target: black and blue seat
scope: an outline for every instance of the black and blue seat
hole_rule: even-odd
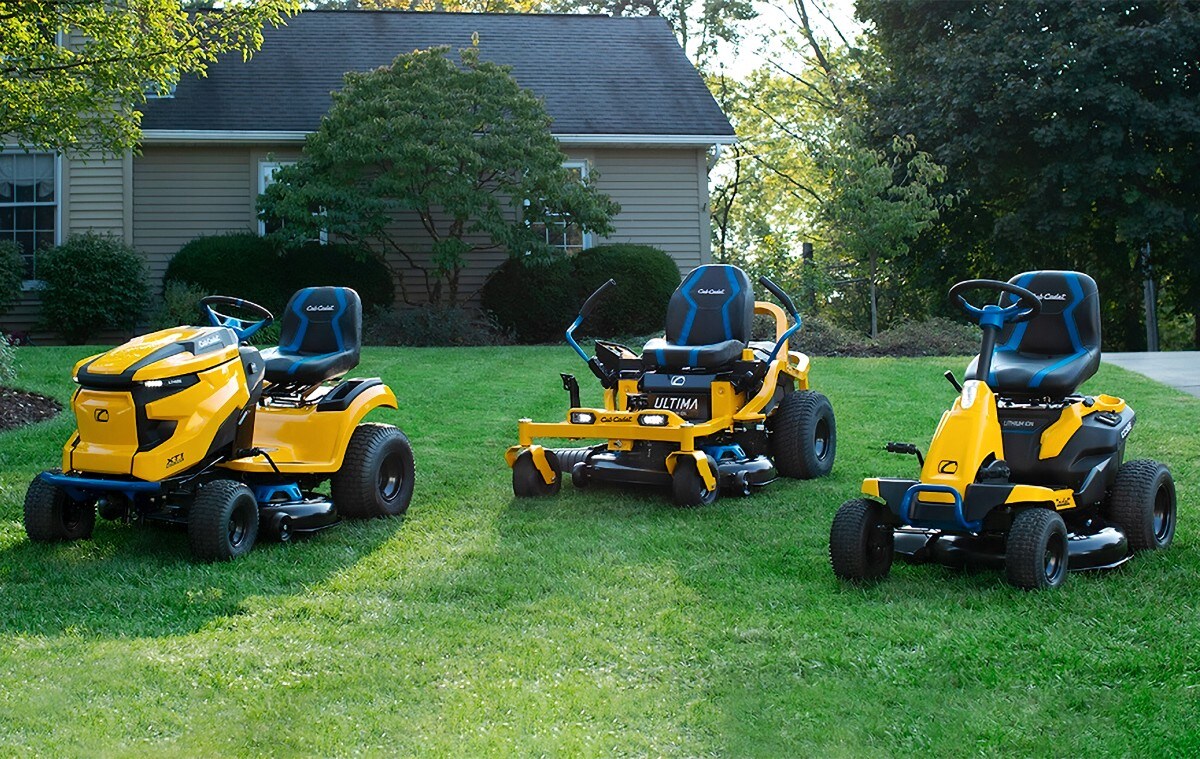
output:
[[[1081,384],[1095,374],[1100,362],[1101,329],[1098,287],[1092,278],[1078,271],[1030,271],[1013,277],[1010,282],[1033,292],[1043,305],[1040,314],[1027,322],[1005,325],[998,339],[987,383],[994,391],[1002,395],[1035,398],[1059,398],[1074,393]],[[976,379],[977,362],[977,357],[968,365],[966,377]],[[1016,302],[1015,296],[1006,294],[1001,297],[1001,306]]]
[[[642,361],[647,368],[674,370],[692,369],[709,370],[720,368],[740,359],[750,339],[755,300],[750,280],[742,270],[733,265],[702,265],[690,272],[673,294],[668,305],[664,338],[650,339],[643,348]]]
[[[314,385],[342,375],[358,364],[361,350],[362,316],[361,300],[353,289],[340,287],[311,287],[300,290],[291,297],[282,317],[279,346],[263,350],[262,356],[266,363],[266,380],[273,383]]]

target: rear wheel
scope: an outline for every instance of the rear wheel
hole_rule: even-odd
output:
[[[24,526],[30,540],[36,542],[48,542],[69,541],[90,538],[93,532],[96,516],[94,503],[72,500],[63,489],[38,477],[29,485],[24,504]]]
[[[245,555],[253,548],[258,534],[259,524],[258,504],[251,490],[242,483],[231,480],[215,480],[202,486],[198,491],[190,508],[188,522],[188,536],[193,555],[203,561],[225,561]]]
[[[405,513],[412,498],[415,474],[415,464],[411,445],[402,431],[390,424],[365,423],[357,426],[348,444],[342,465],[331,479],[331,497],[339,513],[349,518],[367,518],[397,516]]]
[[[719,487],[709,489],[699,471],[695,460],[690,457],[681,457],[677,460],[672,477],[672,488],[674,501],[677,505],[685,507],[693,507],[710,504],[716,501],[719,495]],[[709,467],[715,477],[717,472],[715,462],[709,457]]]
[[[844,503],[835,515],[830,532],[829,554],[833,571],[838,578],[853,582],[864,582],[885,578],[889,573],[894,553],[894,531],[887,521],[882,505],[867,499],[854,499]]]
[[[514,495],[518,497],[538,497],[554,495],[559,492],[562,482],[561,470],[557,457],[553,451],[544,449],[547,463],[553,473],[553,480],[547,484],[533,459],[533,454],[527,450],[520,454],[514,463],[512,471],[512,483]]]
[[[807,390],[785,393],[778,407],[768,420],[772,458],[779,473],[784,476],[799,479],[810,479],[826,475],[832,470],[836,449],[836,425],[832,405],[822,393]]]
[[[1137,460],[1124,463],[1119,469],[1105,506],[1105,516],[1126,534],[1131,552],[1165,549],[1172,543],[1176,524],[1176,495],[1173,479],[1167,467],[1158,462],[1150,460]]]
[[[1007,579],[1015,586],[1031,590],[1059,587],[1066,581],[1069,561],[1067,533],[1065,523],[1059,514],[1046,508],[1029,508],[1017,514],[1007,535],[1005,563]]]

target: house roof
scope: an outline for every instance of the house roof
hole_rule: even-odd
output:
[[[184,134],[266,132],[297,134],[315,130],[330,105],[330,91],[340,88],[344,71],[367,70],[390,63],[397,55],[442,44],[455,49],[469,47],[476,32],[482,58],[511,66],[516,81],[544,99],[556,135],[577,138],[605,136],[641,137],[653,143],[685,142],[730,141],[734,130],[662,17],[617,18],[588,15],[474,14],[371,11],[307,11],[289,19],[286,26],[265,29],[263,47],[246,63],[235,55],[210,66],[207,77],[185,76],[172,98],[152,99],[143,108],[142,126],[148,137]]]

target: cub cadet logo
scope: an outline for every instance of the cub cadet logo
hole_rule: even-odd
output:
[[[109,421],[109,411],[106,409],[96,409],[94,412],[94,420],[101,423],[105,423]]]
[[[726,293],[725,289],[700,288],[696,292],[696,294],[701,295],[722,295]]]
[[[676,375],[678,376],[671,376],[670,381],[671,386],[681,386],[685,385],[686,381],[686,376]]]
[[[953,460],[942,460],[938,466],[938,472],[941,474],[954,474],[957,472],[958,462]]]
[[[171,468],[183,462],[184,458],[184,453],[180,453],[175,455],[168,458],[166,462],[166,468]]]
[[[1065,301],[1069,298],[1066,293],[1043,293],[1035,295],[1041,300],[1046,301]]]
[[[213,335],[206,336],[200,339],[196,343],[196,349],[202,349],[207,348],[213,345],[220,343],[222,339],[220,334],[211,334]]]
[[[1056,508],[1061,508],[1069,506],[1071,504],[1071,500],[1070,496],[1064,496],[1055,500],[1055,504]]]
[[[1131,431],[1133,426],[1133,422],[1131,421],[1122,429],[1119,436],[1123,439],[1127,438]]]
[[[695,397],[663,396],[654,397],[652,406],[654,409],[667,410],[678,412],[699,411],[699,398]]]
[[[305,307],[305,312],[330,312],[335,310],[335,306],[331,304],[327,305],[310,305]]]
[[[629,421],[629,419],[623,417],[615,416],[599,416],[599,422],[604,423],[620,423]]]

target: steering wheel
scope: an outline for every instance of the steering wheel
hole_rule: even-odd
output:
[[[239,298],[217,295],[211,295],[200,299],[200,308],[212,326],[232,328],[240,341],[245,341],[254,334],[273,323],[274,317],[270,311],[261,305]],[[241,319],[217,310],[215,306],[226,306],[242,310],[261,317],[259,320]]]
[[[1042,303],[1034,293],[1024,288],[1007,282],[980,279],[963,281],[956,284],[950,289],[948,296],[951,303],[959,306],[970,320],[982,326],[993,326],[998,328],[1008,323],[1018,323],[1031,320],[1041,313]],[[980,308],[968,302],[962,293],[977,289],[997,291],[1015,296],[1017,300],[1012,305],[1004,307],[990,303]]]

